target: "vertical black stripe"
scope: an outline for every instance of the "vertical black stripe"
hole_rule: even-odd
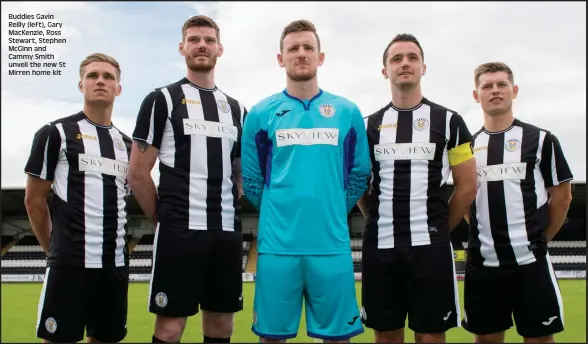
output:
[[[238,101],[228,96],[226,96],[228,104],[229,104],[232,112],[232,117],[233,125],[237,127],[238,133],[238,142],[234,142],[231,151],[231,167],[233,172],[231,175],[231,180],[233,184],[232,190],[233,200],[233,206],[235,210],[234,223],[234,230],[237,232],[242,232],[241,213],[241,209],[240,204],[238,201],[239,195],[236,177],[235,176],[233,166],[235,158],[240,156],[240,151],[241,147],[239,143],[242,135],[241,117],[245,115],[241,113],[241,108]]]
[[[484,261],[484,259],[481,254],[480,247],[481,249],[481,242],[479,236],[480,234],[478,226],[476,200],[474,200],[471,205],[470,218],[469,231],[470,233],[468,241],[467,256],[467,261],[472,262],[482,265]],[[473,135],[472,144],[472,148],[476,148],[476,139],[481,135],[488,135],[480,131]]]
[[[207,165],[208,169],[206,202],[207,206],[207,221],[208,229],[217,230],[222,230],[222,194],[223,172],[222,145],[222,138],[214,137],[206,137]],[[209,91],[199,90],[203,111],[205,121],[220,122],[218,111],[217,101],[213,93]]]
[[[544,138],[542,146],[540,168],[547,187],[553,186],[553,180],[552,165],[554,157],[553,152],[553,143],[551,137],[549,133],[547,133]]]
[[[189,213],[190,209],[189,205],[191,154],[190,156],[191,140],[191,135],[184,135],[183,119],[189,118],[186,104],[182,104],[181,98],[185,98],[181,84],[176,84],[168,88],[171,100],[171,104],[166,105],[173,107],[171,123],[174,131],[173,141],[175,150],[174,153],[174,166],[170,167],[160,162],[160,175],[158,208],[157,212],[159,221],[169,227],[187,229],[189,225]]]
[[[109,175],[102,173],[103,189],[103,225],[102,262],[104,266],[114,265],[115,259],[116,241],[118,225],[118,196],[115,176]],[[109,159],[116,160],[116,156],[114,150],[114,144],[109,129],[96,127],[101,157]],[[93,197],[93,195],[86,195],[89,197]]]
[[[427,215],[427,224],[428,228],[436,228],[436,230],[429,230],[429,237],[431,243],[450,240],[448,225],[448,198],[446,185],[441,186],[443,165],[443,154],[446,148],[447,110],[437,107],[431,107],[430,116],[430,137],[429,142],[435,143],[436,148],[434,160],[428,161],[428,178],[426,207]]]
[[[364,236],[364,247],[377,248],[378,246],[378,223],[380,215],[379,211],[381,190],[380,185],[381,181],[380,170],[380,163],[375,160],[374,147],[380,143],[380,136],[381,132],[378,128],[382,124],[384,115],[388,108],[385,108],[377,114],[369,117],[366,126],[369,149],[370,158],[372,162],[372,166],[373,180],[371,185],[372,189],[369,195],[368,202],[368,215],[366,220],[366,224]]]
[[[536,258],[546,252],[540,252],[543,247],[541,242],[543,235],[546,224],[540,218],[540,214],[536,212],[537,206],[537,196],[536,192],[534,171],[538,153],[540,132],[527,126],[522,126],[521,162],[526,163],[526,176],[524,180],[521,180],[521,191],[523,200],[525,224],[527,235],[532,247],[534,246],[538,249],[534,251]]]
[[[514,251],[511,245],[508,230],[507,215],[504,185],[504,181],[493,181],[487,183],[488,195],[488,199],[492,206],[492,213],[490,217],[490,225],[495,248],[499,263],[516,261]],[[505,133],[498,133],[489,137],[487,166],[503,164],[504,158],[504,151]]]
[[[59,258],[68,261],[73,261],[73,257],[79,257],[83,267],[84,261],[86,244],[85,239],[86,226],[85,221],[85,173],[79,171],[79,163],[78,159],[80,154],[85,154],[83,139],[77,138],[77,134],[81,134],[79,125],[76,121],[75,123],[63,123],[63,129],[66,142],[66,148],[69,171],[67,181],[67,207],[62,214],[65,228],[69,229],[70,233],[56,230],[52,231],[52,237],[56,236],[55,246],[59,248]],[[66,259],[60,255],[70,254]]]
[[[410,207],[411,177],[412,164],[410,160],[395,160],[394,165],[393,190],[393,222],[395,246],[412,246],[411,238]],[[398,114],[398,124],[396,136],[396,143],[412,143],[412,131],[413,111],[400,111]]]

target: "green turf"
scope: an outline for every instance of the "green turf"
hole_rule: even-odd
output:
[[[2,311],[1,342],[41,342],[35,335],[38,300],[42,284],[23,284],[3,283],[2,288]],[[586,342],[586,280],[561,280],[560,285],[563,296],[566,328],[564,332],[556,335],[556,342]],[[123,342],[150,342],[153,331],[154,316],[147,312],[147,302],[148,283],[131,283],[129,294],[128,336]],[[258,342],[257,338],[250,330],[252,318],[252,307],[254,292],[254,283],[244,283],[244,289],[245,309],[236,316],[234,333],[232,342]],[[182,342],[202,342],[202,337],[199,314],[189,319],[188,323]],[[463,329],[458,328],[448,331],[447,338],[448,342],[472,342],[473,337]],[[366,329],[365,333],[353,339],[352,342],[373,342],[373,332]],[[290,342],[313,342],[305,334],[303,316],[298,337]],[[523,342],[512,327],[507,333],[507,342]],[[413,342],[413,333],[408,329],[406,335],[407,342]],[[357,283],[358,299],[360,298],[360,283]],[[460,294],[463,293],[463,285],[461,281],[459,285]],[[460,295],[460,302],[463,307],[463,296]]]

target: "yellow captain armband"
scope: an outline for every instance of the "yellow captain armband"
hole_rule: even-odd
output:
[[[448,156],[450,165],[453,166],[457,165],[474,157],[471,147],[469,142],[468,142],[454,148],[448,151]]]

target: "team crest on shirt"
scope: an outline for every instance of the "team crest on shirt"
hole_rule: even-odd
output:
[[[57,328],[57,324],[54,318],[52,317],[50,317],[46,319],[45,324],[46,331],[52,334],[55,333],[55,332]]]
[[[161,308],[165,308],[168,302],[168,299],[166,294],[162,292],[159,292],[155,297],[155,304]]]
[[[429,126],[429,120],[425,118],[418,118],[413,122],[413,126],[417,131],[421,131],[427,129]]]
[[[217,103],[218,108],[223,112],[226,113],[230,112],[231,109],[229,104],[226,101],[222,100],[218,100]]]
[[[322,116],[326,118],[330,118],[334,116],[336,111],[334,106],[329,104],[324,104],[319,107],[319,112]]]
[[[516,151],[520,146],[520,141],[516,139],[507,139],[505,143],[505,150],[509,151],[510,152]]]
[[[125,146],[122,140],[118,138],[114,138],[113,140],[115,147],[119,150],[124,151],[125,147]]]

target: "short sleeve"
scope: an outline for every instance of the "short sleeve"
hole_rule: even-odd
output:
[[[53,181],[55,177],[55,171],[59,158],[61,147],[61,136],[55,125],[47,124],[37,131],[34,136],[30,153],[25,169],[25,173],[36,176],[44,180]]]
[[[242,107],[241,112],[241,116],[240,120],[241,126],[241,130],[238,131],[238,138],[234,148],[234,154],[235,158],[240,158],[241,156],[241,147],[243,128],[242,130],[244,123],[245,119],[248,113],[247,109],[244,107]]]
[[[559,185],[559,184],[573,180],[573,175],[565,157],[559,141],[556,136],[550,133],[546,133],[542,147],[540,169],[542,175],[545,182],[545,186],[548,188]]]
[[[463,118],[458,114],[453,114],[450,120],[449,127],[449,137],[447,147],[449,158],[449,162],[451,166],[454,166],[472,158],[473,154],[471,143],[473,139],[471,134]]]
[[[162,91],[156,90],[148,94],[144,99],[142,103],[137,117],[136,124],[133,134],[133,139],[143,141],[153,146],[158,149],[160,149],[166,122],[171,107]]]

